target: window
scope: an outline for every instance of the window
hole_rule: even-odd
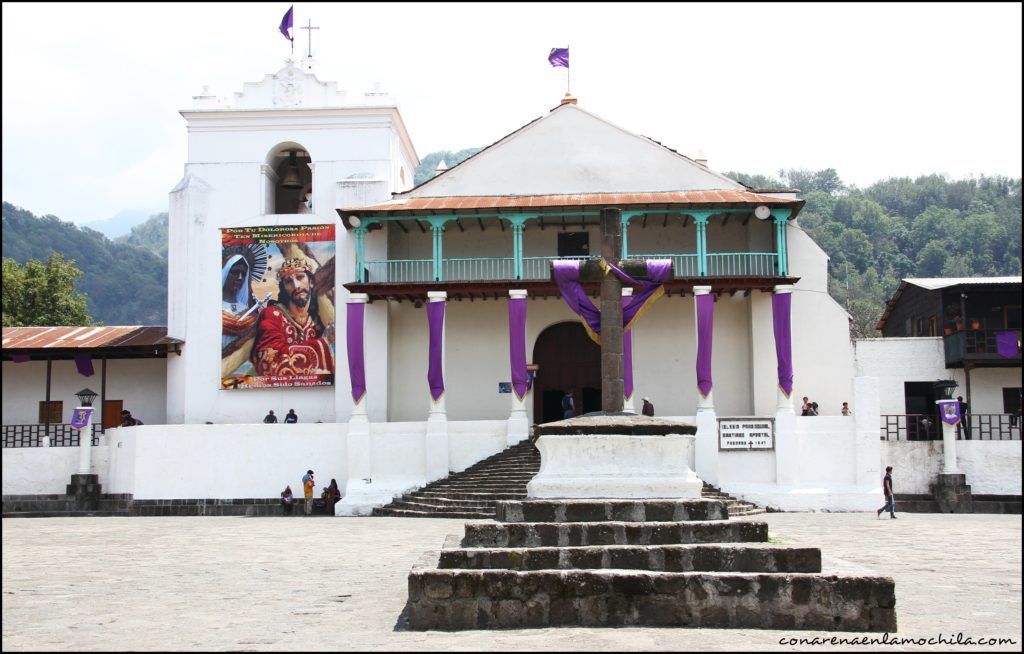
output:
[[[916,336],[924,336],[924,319],[919,317],[916,321]]]
[[[589,256],[589,232],[558,232],[557,251],[559,257]]]
[[[933,315],[928,318],[929,324],[929,336],[937,336],[937,315]]]
[[[909,337],[913,336],[913,321],[911,318],[907,318],[905,322],[905,336]]]
[[[50,401],[47,408],[47,401],[39,401],[39,418],[38,422],[41,424],[58,424],[62,422],[63,410],[63,401]],[[47,409],[49,413],[49,419],[47,419]]]
[[[1022,404],[1022,390],[1020,387],[1010,388],[1002,388],[1003,404],[1003,413],[1010,414],[1016,414],[1020,412]]]
[[[1021,329],[1021,305],[1008,305],[1004,307],[1004,323],[1006,328],[1011,329]]]

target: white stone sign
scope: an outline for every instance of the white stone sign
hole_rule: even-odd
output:
[[[722,418],[718,420],[719,444],[719,450],[774,450],[774,418]]]

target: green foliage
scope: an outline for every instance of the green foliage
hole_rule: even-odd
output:
[[[4,327],[47,326],[59,325],[70,326],[86,326],[94,324],[88,313],[86,297],[75,289],[76,281],[82,274],[73,261],[65,261],[63,255],[55,252],[44,262],[32,259],[23,266],[13,259],[4,257],[2,263],[2,322]]]
[[[77,288],[87,296],[89,314],[108,325],[166,325],[167,285],[167,259],[146,247],[123,241],[112,242],[99,232],[88,228],[82,228],[51,215],[38,217],[23,209],[3,202],[2,254],[23,264],[31,259],[46,260],[55,252],[74,259],[82,274]]]
[[[755,188],[798,188],[806,203],[797,222],[830,256],[829,293],[851,313],[853,337],[877,336],[874,326],[902,278],[911,277],[959,277],[1021,275],[1021,180],[998,176],[951,180],[941,175],[886,179],[861,190],[844,184],[834,169],[816,171],[794,169],[778,171],[779,179],[758,175],[727,173],[732,178]]]
[[[452,167],[463,161],[483,149],[479,146],[474,148],[469,148],[454,152],[446,150],[433,152],[428,154],[422,159],[420,164],[416,167],[414,179],[414,185],[418,185],[428,180],[434,176],[434,172],[439,162],[443,160],[448,168]]]
[[[116,238],[114,242],[142,247],[150,250],[162,258],[167,259],[168,241],[168,212],[152,215],[147,221],[132,227],[130,234]]]

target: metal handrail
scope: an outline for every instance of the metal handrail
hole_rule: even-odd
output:
[[[2,425],[2,448],[31,447],[41,447],[43,437],[49,437],[49,446],[54,447],[62,447],[79,446],[79,430],[66,423],[51,423],[50,425],[38,424]],[[99,446],[99,436],[105,432],[101,425],[93,425],[92,446]]]

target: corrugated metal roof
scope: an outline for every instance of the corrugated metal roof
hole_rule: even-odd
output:
[[[995,284],[1003,284],[1022,283],[1022,276],[1013,277],[983,277],[961,278],[906,278],[901,281],[929,290],[933,290],[960,285]]]
[[[87,349],[129,347],[181,344],[181,340],[167,336],[167,326],[117,326],[83,327],[54,326],[50,327],[2,327],[2,350],[65,349]]]
[[[464,196],[401,198],[374,205],[339,209],[346,214],[363,214],[448,210],[448,211],[494,209],[536,209],[550,207],[568,207],[610,205],[642,205],[665,204],[706,205],[785,205],[802,206],[803,200],[781,198],[742,190],[706,190],[702,191],[680,191],[637,193],[600,193],[553,195],[503,196]]]

